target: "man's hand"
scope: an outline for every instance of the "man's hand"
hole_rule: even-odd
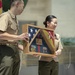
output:
[[[29,39],[29,37],[28,33],[21,33],[23,34],[19,35],[20,40],[25,40],[27,43]]]

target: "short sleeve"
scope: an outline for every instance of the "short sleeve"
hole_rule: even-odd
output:
[[[62,45],[60,35],[59,37],[59,49],[63,49],[63,46]]]
[[[63,49],[62,43],[61,42],[61,38],[59,34],[56,34],[59,41],[59,45],[58,49]]]
[[[8,15],[4,14],[5,15],[0,16],[0,30],[2,31],[6,31],[6,30],[8,26]]]

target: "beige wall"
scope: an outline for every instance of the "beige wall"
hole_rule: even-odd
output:
[[[19,16],[18,17],[19,20],[24,20],[29,21],[27,20],[32,21],[37,21],[37,25],[38,25],[42,26],[43,24],[44,19],[46,16],[46,14],[50,14],[51,10],[50,11],[51,7],[51,2],[50,1],[52,0],[29,0],[27,5],[25,9],[21,15]],[[50,7],[49,8],[49,6],[50,6]]]
[[[56,15],[58,18],[58,26],[56,31],[62,36],[65,37],[75,37],[75,0],[52,0],[52,14]]]
[[[44,27],[43,23],[42,23],[47,15],[49,14],[53,14],[53,15],[57,16],[58,20],[58,26],[56,30],[57,34],[58,33],[63,37],[75,37],[75,30],[74,32],[75,28],[75,0],[29,0],[27,5],[25,9],[21,15],[19,16],[18,17],[19,20],[30,21],[37,21],[37,25],[42,26]]]

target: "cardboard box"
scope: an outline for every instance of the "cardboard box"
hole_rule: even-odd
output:
[[[54,31],[50,29],[46,28],[41,28],[41,27],[28,24],[24,24],[26,25],[22,25],[22,32],[25,33],[27,32],[29,34],[29,38],[28,43],[24,41],[23,46],[24,44],[24,53],[29,54],[31,55],[36,54],[47,57],[50,57],[54,55],[55,54],[55,50],[54,39]]]

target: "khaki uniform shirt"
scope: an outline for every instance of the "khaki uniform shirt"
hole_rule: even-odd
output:
[[[63,47],[61,43],[60,37],[57,33],[56,35],[55,44],[56,51],[61,50],[62,52]],[[55,59],[51,58],[45,57],[40,57],[40,60],[43,61],[48,61],[49,62],[53,60],[57,62],[58,62],[58,57],[54,58]]]
[[[10,10],[9,10],[6,12],[1,14],[0,17],[0,31],[6,32],[10,34],[15,34],[15,36],[18,32],[18,22],[15,15],[14,16]],[[0,42],[4,41],[5,40],[0,40]],[[8,41],[9,41],[9,40],[8,39]]]

